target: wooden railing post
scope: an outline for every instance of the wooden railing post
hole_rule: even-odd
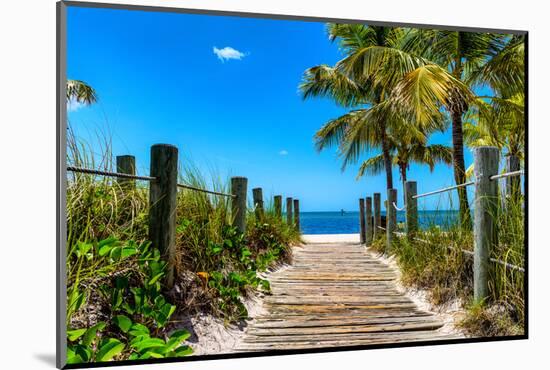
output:
[[[520,184],[521,180],[520,176],[515,176],[511,177],[506,177],[506,196],[509,202],[519,201],[521,192],[520,191]],[[512,155],[508,155],[506,158],[506,172],[514,172],[520,170],[520,161],[518,156]]]
[[[396,210],[393,204],[397,201],[397,189],[387,189],[386,220],[386,236],[387,240],[386,249],[386,253],[389,254],[392,252],[392,246],[394,237],[394,233],[396,230]]]
[[[291,197],[287,197],[286,200],[286,213],[287,223],[288,225],[292,225],[293,221],[293,214],[292,210],[293,206],[293,200]]]
[[[298,199],[294,199],[293,201],[294,209],[294,225],[297,230],[300,231],[300,214],[299,201]]]
[[[282,197],[281,195],[277,195],[275,196],[274,197],[274,205],[275,213],[278,219],[280,220],[282,215]]]
[[[245,177],[231,177],[231,193],[234,197],[232,199],[232,207],[233,225],[237,227],[240,232],[245,233],[246,231],[246,222],[247,200],[247,187],[248,179]]]
[[[416,181],[407,181],[405,184],[405,202],[406,210],[406,231],[409,238],[413,237],[418,230],[418,214],[417,199],[413,197],[417,195],[417,185]]]
[[[150,172],[150,177],[156,177],[156,181],[151,181],[150,186],[149,204],[150,208],[149,213],[149,238],[155,248],[158,248],[167,263],[167,270],[165,284],[167,288],[171,288],[174,282],[175,268],[175,246],[176,212],[177,184],[178,152],[177,147],[166,144],[156,144],[151,147]]]
[[[360,243],[363,244],[365,243],[366,232],[365,229],[365,202],[364,198],[360,198],[359,201],[359,207],[360,213],[359,211],[360,223]]]
[[[256,188],[252,189],[255,214],[256,218],[258,221],[262,219],[263,219],[264,212],[263,195],[262,188]]]
[[[495,240],[496,232],[495,222],[498,198],[498,181],[490,180],[490,176],[498,174],[499,158],[499,150],[495,147],[479,147],[474,149],[474,172],[476,181],[475,188],[474,211],[474,301],[479,302],[484,300],[488,295],[488,284],[490,253]]]
[[[116,156],[116,172],[119,173],[134,175],[136,174],[135,163],[135,156],[129,155]],[[131,190],[135,189],[135,179],[119,178],[118,177],[117,181],[122,189]]]
[[[379,193],[374,193],[373,196],[374,219],[373,233],[373,237],[376,239],[378,235],[382,234],[382,230],[378,227],[381,227],[381,194]]]
[[[372,204],[372,198],[370,197],[366,197],[365,201],[366,213],[365,211],[366,223],[365,230],[366,234],[365,241],[366,246],[370,246],[372,242],[373,238],[373,225]]]

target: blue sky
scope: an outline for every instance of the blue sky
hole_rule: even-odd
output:
[[[297,88],[304,70],[318,64],[333,64],[342,57],[336,45],[329,42],[323,23],[103,9],[68,8],[68,78],[84,80],[96,88],[100,101],[91,107],[70,105],[69,118],[77,136],[96,146],[96,133],[105,133],[112,138],[114,155],[135,154],[139,174],[148,174],[148,158],[150,146],[157,143],[170,143],[180,148],[180,161],[190,161],[207,174],[213,171],[224,177],[235,175],[249,177],[249,188],[262,187],[265,195],[279,194],[300,198],[302,211],[356,210],[358,198],[385,191],[385,175],[367,177],[356,182],[357,166],[351,166],[344,172],[333,148],[317,154],[313,144],[313,134],[323,124],[347,111],[327,99],[302,100]],[[440,164],[432,174],[427,167],[412,164],[408,176],[410,180],[417,180],[419,192],[428,191],[453,184],[452,168]],[[420,209],[449,208],[447,195],[424,198],[419,204]],[[431,136],[430,142],[451,145],[450,132]],[[394,170],[394,184],[401,193],[398,171]],[[466,149],[466,166],[472,162],[472,154]]]

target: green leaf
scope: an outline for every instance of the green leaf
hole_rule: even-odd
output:
[[[117,241],[117,239],[113,237],[108,238],[101,241],[98,243],[98,247],[99,249],[103,247],[103,246],[115,244]]]
[[[67,330],[67,336],[70,342],[71,341],[75,341],[79,339],[87,330],[88,329],[85,328],[81,329]]]
[[[183,357],[189,355],[193,353],[193,351],[191,347],[186,345],[187,346],[182,346],[178,348],[174,351],[175,353],[175,357]]]
[[[110,253],[113,248],[111,245],[105,245],[101,247],[100,247],[98,251],[99,255],[100,256],[102,257]]]
[[[148,283],[148,285],[152,285],[160,279],[164,274],[164,272],[161,272],[159,273],[152,278]]]
[[[88,362],[91,360],[92,356],[92,351],[89,347],[82,345],[77,345],[75,348],[75,354],[79,356],[83,363],[84,362]]]
[[[167,353],[172,351],[177,347],[185,340],[189,338],[191,334],[187,330],[183,329],[182,330],[178,330],[173,333],[172,334],[166,345],[163,349],[163,353]]]
[[[67,351],[67,364],[75,364],[84,362],[82,358],[77,354],[76,354],[74,350],[70,348],[68,348]]]
[[[107,324],[103,322],[100,322],[87,329],[82,340],[82,344],[89,347],[96,338],[97,334],[97,332],[103,330]]]
[[[130,329],[132,327],[132,323],[131,319],[124,315],[118,315],[113,318],[113,320],[120,329],[125,333],[127,333]]]
[[[95,360],[98,362],[106,361],[110,361],[113,357],[121,353],[125,349],[125,345],[117,339],[113,338],[109,338],[99,349],[96,356]]]
[[[155,348],[164,346],[165,344],[164,340],[163,340],[159,338],[149,338],[138,342],[133,345],[133,346],[138,352],[142,352],[147,349]]]
[[[145,325],[138,323],[134,323],[130,329],[129,334],[136,337],[142,335],[149,335],[149,330]]]
[[[138,250],[137,252],[136,248],[128,247],[123,247],[122,249],[121,258],[123,258],[123,259],[131,256],[137,254]]]

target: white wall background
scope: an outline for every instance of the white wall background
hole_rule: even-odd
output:
[[[30,369],[53,368],[55,349],[55,103],[55,0],[13,0],[3,2],[0,14],[0,194],[0,354],[0,367],[6,369]],[[220,369],[339,369],[350,368],[392,369],[400,367],[410,369],[453,369],[496,368],[500,369],[547,368],[548,360],[542,351],[547,350],[550,336],[548,313],[550,309],[548,269],[550,247],[547,239],[549,202],[546,190],[549,185],[547,150],[550,139],[549,95],[550,35],[548,12],[542,2],[495,0],[460,0],[452,2],[421,0],[356,1],[350,0],[327,1],[311,0],[187,0],[125,0],[126,3],[312,16],[529,30],[530,77],[529,81],[530,195],[529,219],[530,223],[530,340],[521,341],[301,355],[131,367],[136,370],[148,368],[161,369],[183,368],[197,370],[215,368]]]

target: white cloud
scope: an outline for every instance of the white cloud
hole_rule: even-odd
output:
[[[279,153],[279,155],[284,156],[288,155],[288,151],[283,149],[283,151],[282,149]]]
[[[85,106],[85,104],[81,103],[74,99],[70,99],[67,103],[67,111],[72,112],[76,111]]]
[[[216,48],[214,45],[213,50],[213,51],[222,62],[232,59],[239,60],[246,56],[245,54],[231,47],[227,46],[221,49]]]

